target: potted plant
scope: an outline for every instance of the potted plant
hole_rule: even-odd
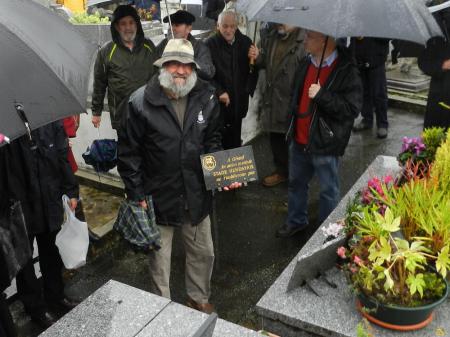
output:
[[[337,254],[343,259],[343,267],[350,283],[357,294],[360,311],[368,320],[387,328],[399,330],[409,330],[421,328],[427,325],[432,319],[432,311],[447,298],[449,288],[446,278],[450,265],[450,132],[446,141],[433,149],[419,142],[412,142],[422,151],[428,151],[427,159],[423,161],[424,156],[418,158],[417,153],[404,162],[404,168],[409,169],[407,179],[395,180],[389,176],[382,179],[372,178],[367,185],[348,205],[345,223],[345,230],[348,240],[347,246],[338,248]],[[429,143],[439,133],[427,134]],[[426,167],[418,167],[425,163]]]

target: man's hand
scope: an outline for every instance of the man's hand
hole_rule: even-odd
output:
[[[100,127],[101,117],[102,116],[92,116],[92,124],[93,124],[95,128],[99,128]]]
[[[149,208],[148,207],[148,206],[145,200],[141,200],[143,201],[139,201],[139,205],[145,209]]]
[[[224,104],[225,104],[226,107],[228,107],[231,101],[230,102],[230,98],[227,92],[224,93],[219,96],[219,101]]]
[[[226,186],[222,189],[225,191],[233,190],[238,189],[242,187],[242,183],[236,182],[233,183],[228,186]]]
[[[252,60],[256,60],[258,58],[259,54],[259,50],[255,45],[251,45],[248,52],[248,58]]]
[[[321,89],[320,82],[317,84],[312,84],[309,89],[308,91],[308,95],[310,99],[314,99],[317,94],[320,90]]]
[[[442,69],[445,71],[446,70],[450,70],[450,59],[446,60],[445,60],[442,65]]]
[[[74,211],[76,208],[78,203],[78,199],[76,198],[71,198],[69,201],[69,206],[72,211]]]

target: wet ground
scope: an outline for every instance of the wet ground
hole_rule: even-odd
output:
[[[87,186],[81,185],[80,188],[80,195],[83,201],[83,209],[86,220],[91,230],[100,227],[114,219],[116,215],[116,211],[119,207],[120,203],[123,198],[121,197],[97,190]]]
[[[311,187],[310,205],[311,225],[309,229],[290,239],[277,239],[274,235],[275,231],[285,220],[287,209],[287,183],[273,188],[266,188],[256,183],[236,192],[222,192],[216,197],[214,236],[216,255],[216,264],[212,280],[212,293],[211,302],[215,304],[217,311],[222,318],[253,329],[260,329],[260,321],[254,311],[254,306],[260,298],[314,232],[318,225],[315,220],[317,209],[317,185],[315,181]],[[401,147],[401,137],[420,135],[423,116],[399,110],[390,110],[389,114],[390,124],[389,137],[383,141],[376,138],[376,130],[353,134],[345,155],[341,163],[341,191],[343,196],[377,155],[397,155]],[[116,280],[148,291],[148,280],[149,270],[146,256],[126,249],[119,248],[105,254],[71,276],[67,283],[67,293],[82,299],[86,297],[110,279]],[[172,274],[172,298],[179,303],[185,302],[183,249],[178,236],[174,243]],[[260,179],[270,173],[273,169],[268,138],[264,136],[260,136],[252,142]],[[22,337],[35,336],[40,332],[24,315],[19,302],[12,304],[13,313],[19,324]]]

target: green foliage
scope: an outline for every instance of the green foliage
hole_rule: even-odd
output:
[[[345,261],[344,268],[356,292],[361,292],[383,304],[394,304],[412,307],[428,304],[442,297],[446,289],[445,279],[450,273],[450,131],[446,136],[443,129],[433,128],[425,130],[421,138],[404,138],[402,155],[411,157],[404,162],[402,175],[392,183],[392,177],[388,181],[384,179],[372,178],[366,187],[351,200],[347,207],[345,223],[348,240],[348,248],[340,247],[337,252]]]
[[[373,333],[372,332],[372,327],[371,327],[369,322],[365,319],[357,324],[357,337],[374,337]]]
[[[427,157],[432,161],[434,161],[436,152],[438,147],[445,141],[446,137],[446,133],[444,128],[434,127],[430,128],[428,128],[423,131],[422,136],[423,141],[426,146]]]
[[[90,15],[86,13],[77,13],[72,16],[69,20],[72,24],[93,24],[106,23],[110,23],[109,18],[105,17],[102,18],[98,12],[94,13],[95,14]]]
[[[436,263],[436,267],[437,271],[443,275],[445,278],[447,274],[447,272],[450,268],[450,258],[449,249],[449,245],[447,242],[447,245],[443,247],[441,251],[438,255]]]
[[[450,259],[448,250],[444,249],[439,256],[432,255],[432,251],[426,246],[426,241],[418,238],[409,241],[401,237],[400,218],[388,207],[383,215],[373,211],[367,206],[360,217],[359,224],[355,225],[356,230],[354,237],[359,238],[350,242],[350,263],[349,268],[353,285],[361,290],[367,295],[374,297],[386,304],[396,304],[408,306],[420,305],[431,302],[442,296],[445,289],[445,284],[442,278],[428,276],[436,273],[429,270],[430,260],[436,261],[436,268],[439,273],[444,276],[444,272],[450,268]],[[425,281],[429,279],[435,280],[433,284]],[[435,289],[440,289],[440,293],[436,293]],[[430,285],[437,288],[430,290]]]
[[[431,169],[431,178],[438,181],[440,189],[445,192],[448,197],[450,196],[450,132],[447,132],[446,141],[438,148],[436,152],[435,161]]]

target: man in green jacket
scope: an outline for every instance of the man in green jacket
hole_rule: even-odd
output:
[[[111,119],[112,128],[117,129],[119,128],[122,115],[131,93],[147,83],[153,74],[154,70],[153,64],[157,57],[155,51],[155,46],[150,40],[145,38],[138,14],[132,6],[126,5],[120,5],[114,12],[111,24],[111,29],[112,41],[108,42],[99,50],[96,61],[94,71],[94,88],[92,98],[92,122],[95,127],[99,127],[100,125],[104,99],[106,91],[108,89],[108,103]]]

